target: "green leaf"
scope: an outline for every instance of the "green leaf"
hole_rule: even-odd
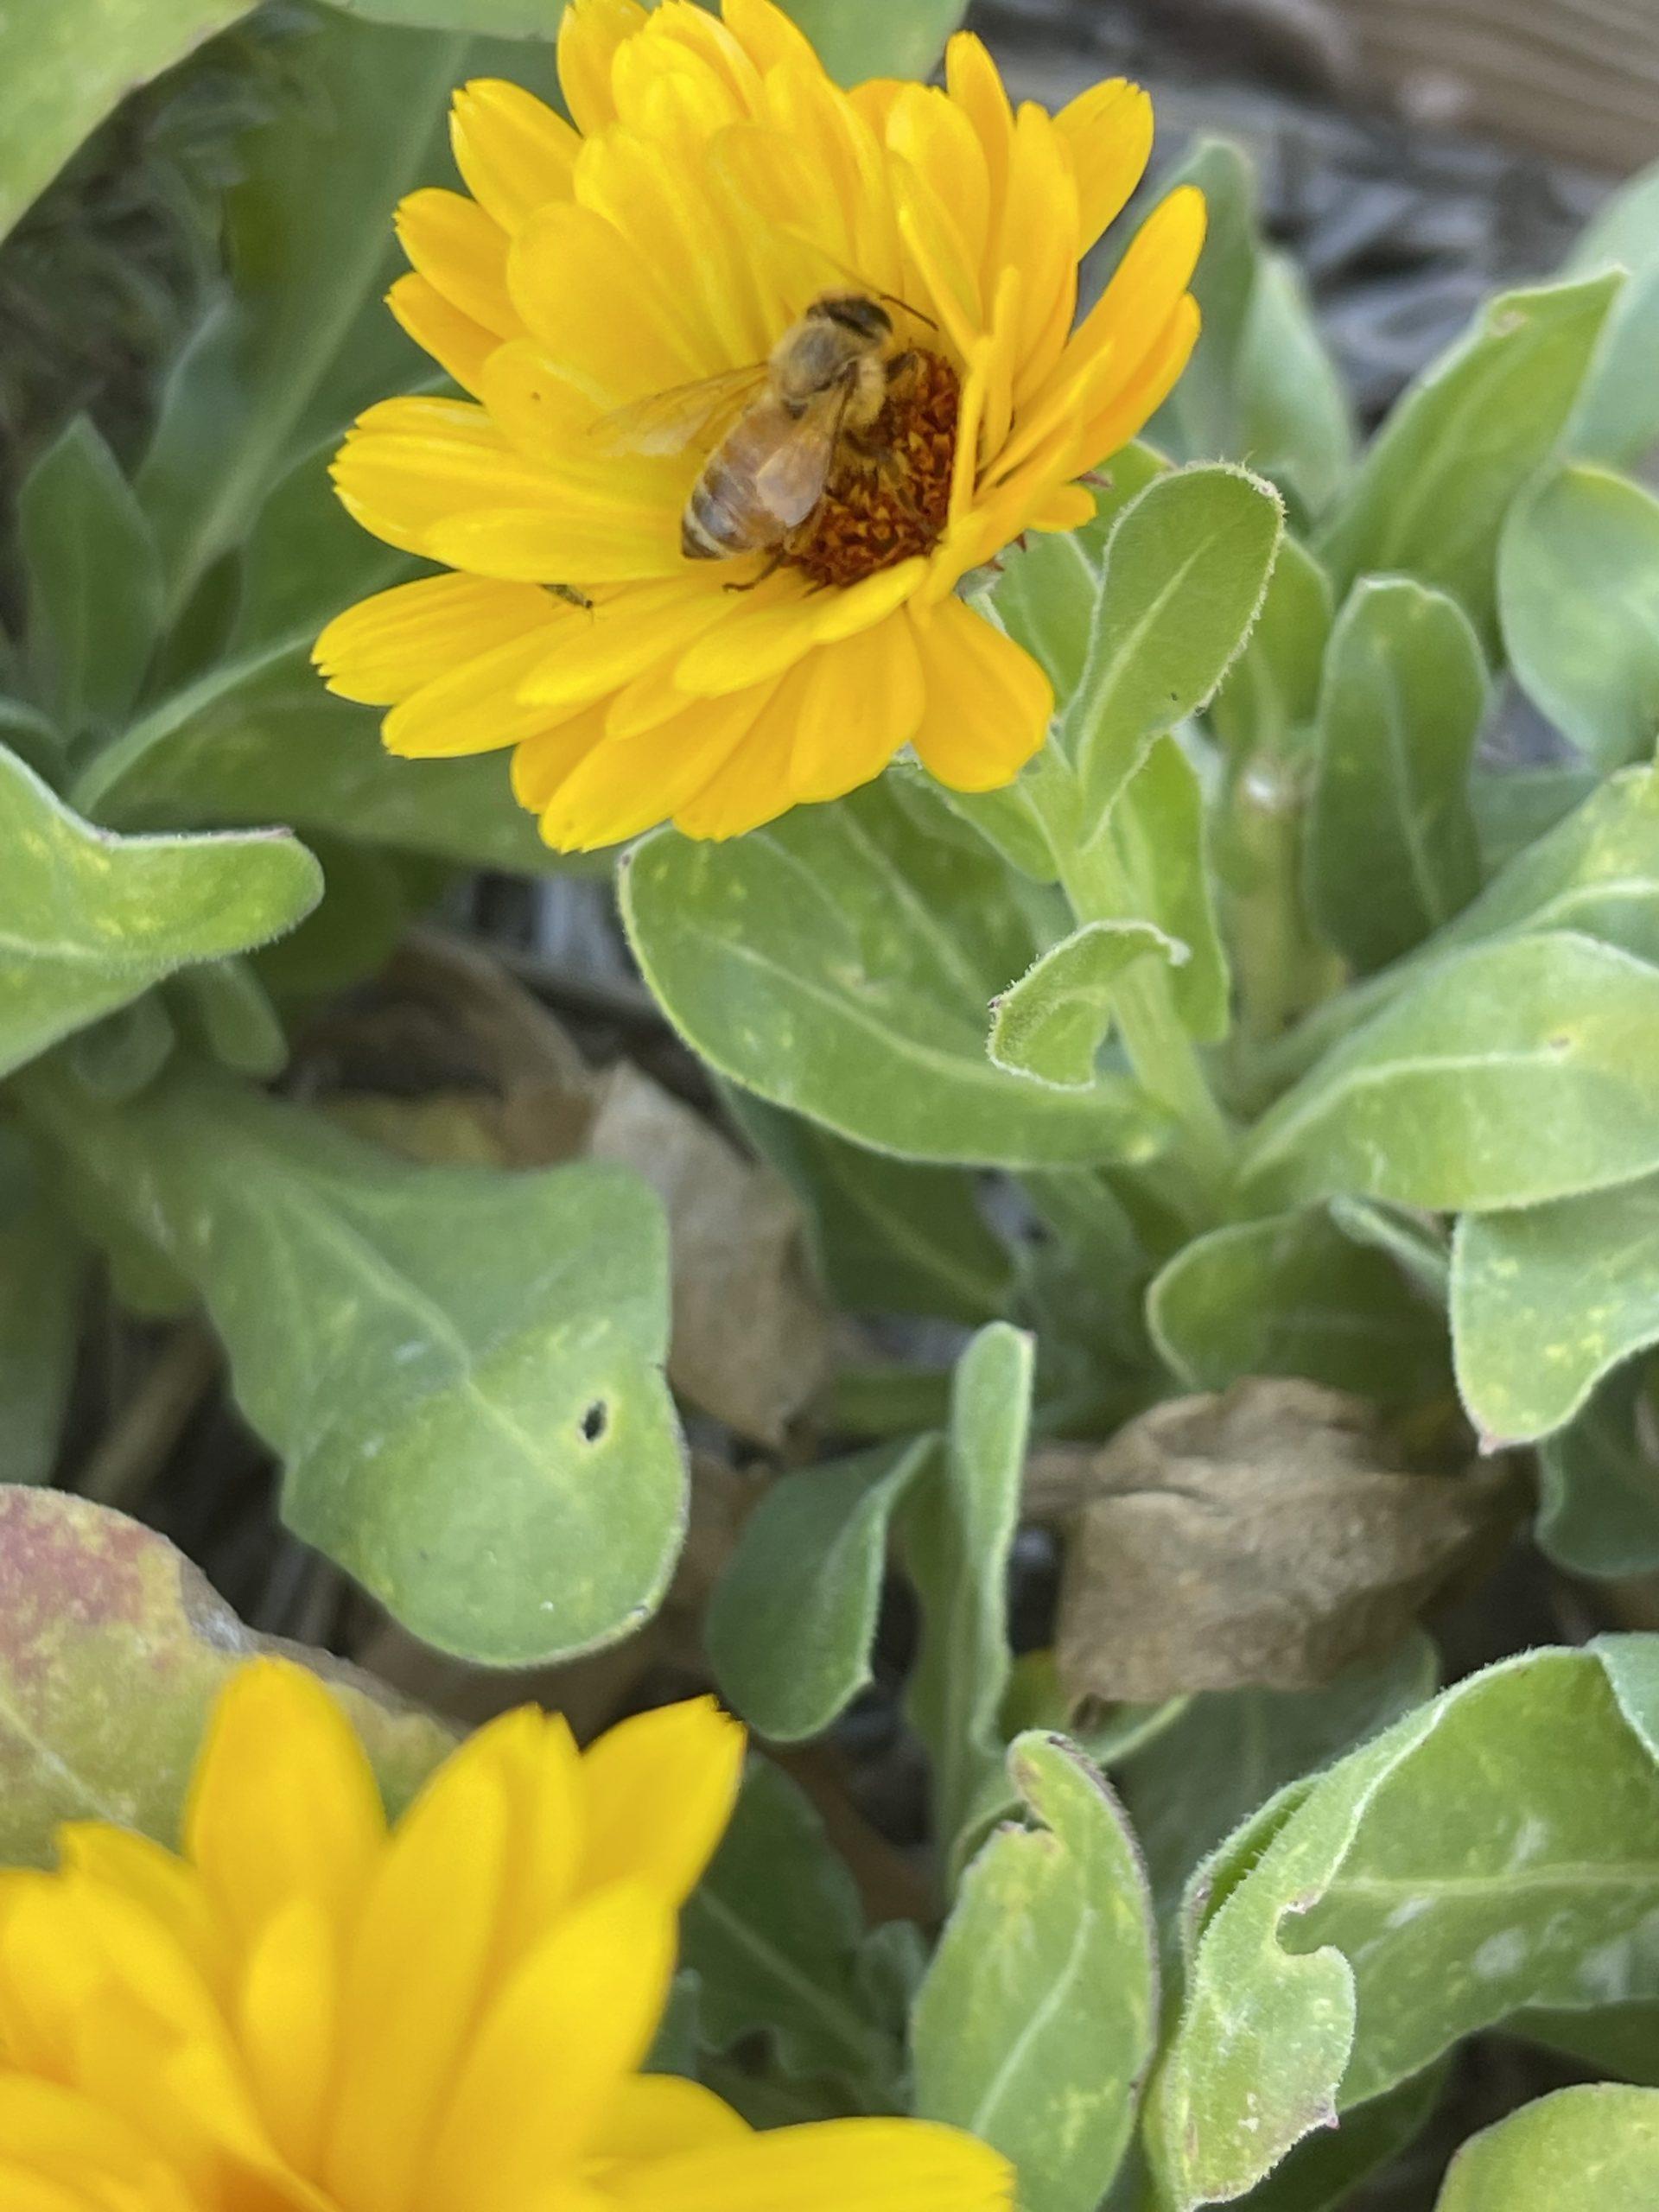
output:
[[[945,1452],[910,1490],[900,1525],[901,1554],[924,1611],[919,1652],[907,1690],[907,1710],[930,1752],[934,1828],[944,1856],[964,1825],[981,1785],[1002,1765],[998,1717],[1010,1673],[1006,1581],[1019,1512],[1033,1370],[1033,1340],[1003,1323],[993,1323],[974,1338],[956,1366]]]
[[[1122,512],[1152,483],[1169,471],[1166,459],[1147,445],[1134,442],[1112,457],[1103,474],[1109,481],[1095,491],[1095,518],[1071,531],[1030,534],[1023,546],[1014,544],[1001,556],[1002,569],[987,594],[999,623],[1044,666],[1063,708],[1076,691],[1088,662],[1112,532]]]
[[[1596,790],[1602,779],[1581,762],[1547,764],[1541,766],[1484,766],[1478,761],[1471,788],[1471,803],[1475,815],[1485,874],[1496,875],[1523,849],[1552,830]]]
[[[1111,534],[1087,658],[1061,722],[1063,741],[1074,753],[1083,789],[1084,821],[1098,827],[1148,741],[1199,709],[1216,690],[1248,637],[1264,598],[1282,529],[1282,505],[1271,487],[1240,467],[1214,466],[1188,468],[1158,478],[1124,507]]]
[[[1604,202],[1575,248],[1567,267],[1572,274],[1618,266],[1630,273],[1608,321],[1574,411],[1567,442],[1571,453],[1618,466],[1635,465],[1659,442],[1659,393],[1651,371],[1659,340],[1659,170],[1656,164],[1630,180]]]
[[[1230,978],[1215,912],[1209,844],[1198,772],[1173,735],[1154,740],[1111,805],[1106,831],[1141,912],[1187,950],[1191,957],[1175,966],[1168,982],[1175,1009],[1188,1033],[1203,1043],[1224,1039],[1230,1022]]]
[[[26,576],[28,658],[35,685],[61,728],[72,732],[112,721],[124,714],[136,697],[157,639],[162,598],[153,536],[130,486],[97,429],[83,416],[71,423],[35,463],[18,495],[19,543]]]
[[[326,693],[308,658],[315,632],[305,632],[237,659],[227,660],[153,710],[92,762],[73,791],[77,804],[103,822],[133,830],[179,823],[283,823],[518,873],[550,870],[556,863],[512,797],[505,754],[414,761],[389,755],[379,743],[374,713]]]
[[[227,1680],[248,1659],[273,1650],[312,1667],[339,1696],[375,1765],[391,1812],[399,1812],[453,1743],[438,1722],[402,1707],[343,1662],[252,1635],[214,1594],[193,1566],[161,1535],[88,1500],[55,1491],[0,1487],[0,1864],[51,1864],[59,1823],[92,1818],[133,1828],[175,1847],[190,1771],[212,1704]]]
[[[35,1151],[16,1128],[0,1123],[0,1482],[14,1484],[44,1484],[52,1475],[69,1397],[79,1329],[85,1257],[81,1239],[40,1175]]]
[[[1325,569],[1299,540],[1287,533],[1282,537],[1268,590],[1251,634],[1211,704],[1208,719],[1221,741],[1239,756],[1255,751],[1281,758],[1292,753],[1294,735],[1313,720],[1317,710],[1325,657],[1334,619],[1333,591]]]
[[[307,1113],[204,1075],[175,1074],[117,1114],[44,1070],[31,1077],[26,1103],[107,1210],[149,1234],[195,1287],[226,1344],[238,1402],[286,1461],[283,1508],[287,1524],[358,1578],[416,1636],[483,1664],[529,1664],[605,1643],[639,1624],[661,1597],[677,1549],[685,1511],[683,1463],[662,1369],[667,1332],[667,1241],[658,1201],[632,1173],[589,1162],[536,1173],[405,1165]]]
[[[427,30],[445,30],[550,41],[555,37],[565,0],[328,0],[328,4],[372,22]]]
[[[1242,1823],[1251,1818],[1281,1790],[1325,1767],[1434,1694],[1439,1678],[1435,1648],[1421,1630],[1413,1630],[1386,1656],[1350,1666],[1319,1688],[1287,1692],[1254,1688],[1200,1693],[1184,1700],[1176,1718],[1125,1755],[1118,1772],[1119,1787],[1146,1857],[1160,1919],[1171,1915],[1194,1870]],[[1199,1872],[1194,1887],[1202,1892],[1206,1877]]]
[[[1128,965],[1150,954],[1178,966],[1190,957],[1189,949],[1149,922],[1132,920],[1090,921],[1040,955],[1021,976],[992,1001],[988,1051],[994,1065],[1060,1090],[1086,1090],[1095,1077],[1096,1057],[1110,1025],[1114,985]]]
[[[1499,563],[1499,606],[1506,649],[1520,684],[1532,701],[1586,755],[1604,766],[1617,766],[1652,752],[1659,730],[1659,500],[1637,486],[1599,467],[1565,466],[1542,480],[1516,504],[1503,534]]]
[[[844,2082],[866,2107],[887,2108],[900,2068],[896,2040],[874,2018],[860,1980],[859,1955],[864,1930],[858,1896],[846,1865],[829,1847],[819,1816],[798,1786],[770,1761],[752,1759],[734,1817],[704,1878],[683,1910],[681,1961],[701,1979],[701,2031],[708,2047],[722,2051],[756,2032],[770,2037],[783,2070],[794,2076],[821,2076]]]
[[[1194,184],[1203,191],[1208,211],[1207,235],[1192,286],[1202,312],[1203,329],[1192,361],[1152,424],[1153,442],[1171,446],[1183,459],[1243,459],[1282,488],[1304,516],[1319,514],[1340,490],[1352,469],[1355,435],[1350,402],[1318,330],[1300,276],[1287,257],[1267,249],[1262,239],[1255,171],[1243,149],[1224,139],[1203,139],[1166,182]]]
[[[251,948],[293,926],[315,905],[321,890],[321,871],[302,846],[277,831],[238,836],[118,837],[99,831],[73,814],[26,766],[0,749],[0,848],[7,855],[0,892],[0,1074],[14,1069],[69,1033],[135,998],[180,967]]]
[[[767,1160],[788,1179],[806,1210],[809,1236],[819,1270],[837,1303],[859,1313],[913,1313],[977,1324],[1000,1316],[1013,1294],[1014,1264],[1008,1249],[989,1227],[976,1201],[975,1179],[966,1170],[918,1166],[872,1152],[742,1091],[731,1091],[728,1101],[740,1125]]]
[[[1343,589],[1364,573],[1404,574],[1459,600],[1490,652],[1497,645],[1495,566],[1499,531],[1512,499],[1549,455],[1562,435],[1621,280],[1613,274],[1503,294],[1490,302],[1470,332],[1414,384],[1395,407],[1368,453],[1354,486],[1319,547]]]
[[[1001,1828],[968,1868],[913,2012],[912,2039],[916,2113],[966,2129],[1000,2150],[1015,2164],[1024,2212],[1091,2212],[1110,2183],[1130,2139],[1141,2081],[1155,2045],[1159,1980],[1145,1876],[1127,1821],[1103,1777],[1065,1738],[1032,1732],[1016,1738],[1007,1768],[1036,1827]]]
[[[1382,2171],[1411,2146],[1431,2119],[1446,2088],[1450,2061],[1431,2068],[1399,2088],[1345,2115],[1338,2127],[1305,2138],[1261,2184],[1237,2201],[1243,2212],[1339,2212],[1365,2200],[1357,2193],[1362,2182],[1380,2173],[1379,2190],[1387,2193],[1392,2177]]]
[[[447,96],[466,62],[466,41],[451,35],[390,31],[333,14],[320,20],[307,40],[304,96],[249,134],[238,149],[243,175],[229,205],[229,236],[235,276],[234,302],[203,330],[175,372],[137,487],[161,544],[168,620],[181,613],[215,563],[244,538],[251,516],[292,461],[368,401],[411,378],[418,358],[387,315],[380,297],[397,261],[390,225],[394,204],[435,165],[436,132]]]
[[[131,89],[162,73],[207,38],[247,13],[251,0],[53,0],[47,8],[15,7],[0,15],[0,238],[5,234],[77,148]]]
[[[966,0],[908,0],[896,7],[888,0],[781,0],[782,6],[810,38],[831,75],[845,86],[876,77],[927,79],[938,61],[949,36],[957,29],[966,10]]]
[[[1545,1441],[1539,1452],[1540,1507],[1535,1534],[1541,1550],[1570,1573],[1594,1577],[1618,1577],[1649,1573],[1659,1566],[1659,1469],[1648,1439],[1652,1414],[1651,1378],[1639,1361],[1609,1378],[1568,1426]]]
[[[1436,2212],[1647,2212],[1659,2197],[1659,2089],[1599,2082],[1571,2087],[1539,2099],[1473,2137],[1456,2153],[1436,2203]]]
[[[1320,1208],[1221,1226],[1193,1240],[1168,1262],[1147,1291],[1147,1321],[1158,1351],[1179,1381],[1193,1390],[1218,1390],[1249,1374],[1293,1376],[1389,1403],[1418,1403],[1445,1387],[1447,1374],[1445,1326],[1440,1310],[1416,1291],[1383,1253],[1351,1240]]]
[[[893,1515],[937,1446],[926,1438],[785,1476],[772,1484],[745,1523],[706,1613],[703,1639],[722,1694],[760,1735],[777,1742],[795,1742],[823,1732],[872,1679],[871,1661]]]
[[[1264,1209],[1349,1192],[1436,1211],[1516,1207],[1628,1182],[1659,1168],[1659,969],[1582,935],[1556,932],[1497,939],[1439,963],[1324,1058],[1262,1118],[1242,1149],[1243,1186],[1250,1204]]]
[[[1596,1383],[1617,1364],[1659,1341],[1659,1175],[1605,1191],[1460,1221],[1454,1236],[1452,1312],[1458,1382],[1470,1419],[1493,1445],[1530,1442],[1561,1428],[1585,1406]]]
[[[230,959],[188,970],[172,987],[186,1033],[205,1054],[232,1071],[265,1081],[276,1077],[288,1063],[288,1044],[283,1026],[258,976],[245,961]]]
[[[1465,906],[1480,887],[1480,858],[1467,791],[1471,760],[1488,701],[1486,675],[1479,640],[1455,601],[1402,578],[1362,580],[1344,604],[1331,640],[1319,714],[1318,764],[1307,828],[1306,858],[1310,905],[1323,931],[1362,971],[1375,969],[1411,948]]]
[[[1152,2139],[1167,2196],[1179,2210],[1243,2193],[1309,2131],[1409,2079],[1460,2037],[1530,2005],[1590,2006],[1610,1995],[1651,1995],[1659,1980],[1652,1936],[1659,1902],[1659,1791],[1643,1663],[1652,1672],[1654,1638],[1611,1638],[1586,1651],[1530,1651],[1459,1683],[1285,1800],[1251,1833],[1247,1855],[1230,1854],[1189,1957],[1185,2002],[1160,2074]]]
[[[156,1079],[170,1058],[177,1040],[177,1031],[159,994],[152,991],[78,1033],[68,1041],[65,1055],[77,1078],[104,1100],[120,1101],[137,1095]]]
[[[705,1060],[728,1078],[868,1147],[920,1160],[1056,1165],[1150,1156],[1163,1137],[1163,1117],[1124,1077],[1103,1076],[1085,1092],[1049,1091],[993,1065],[985,1052],[986,1010],[992,997],[1039,949],[1003,864],[923,785],[892,776],[836,804],[798,809],[771,827],[722,845],[658,831],[626,857],[619,877],[623,914],[642,973],[671,1021]]]

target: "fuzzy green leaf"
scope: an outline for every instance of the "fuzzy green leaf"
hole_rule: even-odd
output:
[[[1441,926],[1480,888],[1480,862],[1467,790],[1474,748],[1486,709],[1487,682],[1479,640],[1455,601],[1402,578],[1362,580],[1342,609],[1331,640],[1319,714],[1317,772],[1307,827],[1306,860],[1310,904],[1324,933],[1363,971],[1382,966]]]
[[[1179,1380],[1194,1390],[1220,1389],[1248,1375],[1290,1375],[1387,1402],[1417,1402],[1446,1386],[1446,1358],[1443,1316],[1382,1252],[1346,1236],[1323,1210],[1311,1209],[1219,1227],[1192,1240],[1169,1261],[1147,1292],[1147,1322],[1159,1351]]]
[[[1273,488],[1239,467],[1212,466],[1189,468],[1157,478],[1123,509],[1112,531],[1085,663],[1061,723],[1063,740],[1077,761],[1085,822],[1098,828],[1149,739],[1171,728],[1211,697],[1248,637],[1266,592],[1282,528],[1282,505]]]
[[[922,784],[893,775],[836,804],[798,809],[772,826],[728,843],[699,842],[664,830],[645,840],[625,861],[620,879],[624,918],[643,973],[671,1020],[703,1058],[732,1080],[872,1148],[920,1160],[1054,1165],[1149,1157],[1163,1139],[1163,1117],[1124,1077],[1107,1074],[1083,1092],[1048,1090],[991,1065],[984,1048],[986,1010],[991,998],[1039,949],[1002,862]]]
[[[1579,397],[1567,442],[1569,452],[1617,466],[1635,466],[1659,440],[1659,385],[1651,372],[1659,347],[1659,164],[1643,171],[1605,200],[1573,250],[1567,269],[1573,274],[1617,266],[1628,273]]]
[[[137,695],[157,641],[162,594],[153,536],[127,480],[101,436],[86,417],[72,423],[35,462],[18,494],[18,529],[26,579],[28,658],[36,686],[60,727],[73,732],[111,721],[127,710]]]
[[[773,1484],[748,1518],[709,1605],[703,1633],[721,1694],[761,1736],[777,1742],[793,1742],[821,1733],[872,1679],[870,1664],[893,1516],[937,1446],[925,1438],[903,1446],[880,1449],[784,1477]]]
[[[1011,1669],[1006,1585],[1008,1562],[1019,1516],[1033,1370],[1034,1341],[1005,1324],[995,1322],[979,1332],[962,1355],[954,1375],[946,1450],[909,1491],[900,1526],[902,1557],[921,1600],[924,1618],[919,1652],[906,1694],[909,1713],[930,1753],[936,1834],[945,1853],[963,1827],[985,1778],[1002,1764],[997,1720]]]
[[[1025,973],[992,1001],[988,1051],[995,1065],[1060,1090],[1085,1090],[1095,1077],[1096,1055],[1109,1027],[1114,986],[1127,966],[1150,955],[1178,966],[1190,956],[1188,949],[1148,921],[1089,921],[1040,956]]]
[[[1637,1361],[1607,1379],[1569,1425],[1543,1442],[1538,1455],[1541,1501],[1535,1532],[1540,1548],[1571,1573],[1612,1577],[1646,1574],[1659,1567],[1659,1465],[1649,1446],[1650,1383],[1643,1363]]]
[[[1035,1827],[1000,1828],[969,1866],[912,2012],[916,2113],[964,2128],[1002,2151],[1019,2171],[1019,2202],[1030,2212],[1090,2212],[1106,2191],[1127,2147],[1157,2029],[1158,1972],[1146,1879],[1128,1823],[1104,1779],[1065,1738],[1033,1732],[1019,1736],[1008,1751],[1008,1770]]]
[[[8,857],[0,875],[0,1073],[16,1068],[69,1033],[133,1000],[176,969],[255,947],[294,925],[316,904],[321,890],[321,871],[303,847],[282,832],[199,836],[119,837],[100,831],[73,813],[29,768],[0,748],[0,849]]]
[[[128,92],[164,72],[209,37],[247,13],[252,0],[52,0],[46,7],[15,6],[0,14],[0,238],[83,142]]]
[[[1001,1314],[1013,1291],[1014,1263],[1008,1249],[988,1226],[976,1202],[975,1179],[966,1170],[920,1166],[874,1153],[735,1090],[728,1096],[737,1122],[772,1166],[788,1179],[804,1207],[815,1260],[836,1302],[860,1313],[916,1313],[977,1325]]]
[[[1317,710],[1325,657],[1334,619],[1333,594],[1328,575],[1299,540],[1287,534],[1282,539],[1261,613],[1245,645],[1211,703],[1209,721],[1224,745],[1241,755],[1255,751],[1281,758],[1292,751],[1294,734],[1312,721]]]
[[[1652,753],[1659,731],[1659,500],[1636,485],[1599,468],[1577,464],[1548,475],[1517,503],[1505,527],[1500,550],[1499,598],[1505,645],[1518,680],[1532,702],[1592,760],[1612,767]]]
[[[1502,294],[1490,302],[1470,332],[1409,389],[1384,424],[1319,549],[1344,588],[1364,573],[1404,574],[1459,600],[1490,651],[1497,644],[1495,566],[1499,532],[1511,500],[1554,450],[1564,430],[1622,280],[1609,273],[1580,281]]]
[[[847,1864],[830,1848],[816,1810],[798,1786],[771,1762],[757,1758],[750,1764],[736,1812],[706,1876],[686,1905],[682,1923],[682,1961],[700,1980],[700,2032],[709,2047],[721,2051],[758,2032],[771,2039],[783,2069],[792,2075],[823,2077],[849,2085],[857,2101],[877,2107],[890,2096],[900,2063],[896,2040],[877,2019],[861,1985],[858,1956],[864,1929],[859,1900]]]
[[[88,1500],[55,1491],[0,1487],[0,1864],[50,1864],[59,1823],[94,1818],[135,1829],[175,1847],[188,1777],[213,1701],[230,1675],[249,1658],[275,1651],[314,1667],[338,1694],[374,1764],[391,1810],[398,1813],[452,1745],[447,1731],[425,1715],[401,1708],[352,1668],[254,1635],[220,1601],[191,1564],[161,1535]]]
[[[1217,1043],[1225,1037],[1231,1020],[1229,966],[1216,915],[1208,834],[1198,772],[1174,735],[1154,740],[1113,801],[1105,830],[1141,914],[1189,951],[1189,958],[1174,965],[1168,984],[1176,1012],[1188,1032],[1200,1042]]]
[[[1188,1962],[1187,1997],[1160,2075],[1152,2140],[1169,2200],[1182,2209],[1242,2194],[1310,2130],[1411,2078],[1459,2038],[1529,2005],[1579,2006],[1659,1991],[1659,1778],[1651,1738],[1654,1638],[1611,1638],[1586,1651],[1531,1651],[1458,1684],[1257,1819],[1244,1852],[1228,1853]]]
[[[1627,1182],[1659,1169],[1659,969],[1584,936],[1556,932],[1497,939],[1439,963],[1320,1062],[1262,1118],[1243,1147],[1244,1186],[1253,1204],[1264,1208],[1351,1192],[1437,1211],[1517,1207]]]
[[[1562,1427],[1584,1407],[1598,1381],[1628,1357],[1659,1341],[1659,1176],[1543,1205],[1464,1218],[1454,1236],[1452,1311],[1459,1387],[1472,1421],[1494,1443],[1529,1443]]]
[[[309,1114],[204,1075],[176,1074],[118,1112],[96,1103],[56,1071],[38,1072],[27,1096],[37,1124],[67,1148],[84,1200],[146,1232],[196,1288],[225,1340],[241,1407],[287,1462],[283,1506],[288,1525],[364,1582],[402,1623],[429,1643],[486,1664],[528,1664],[605,1643],[639,1624],[663,1594],[685,1514],[683,1462],[662,1368],[667,1334],[667,1237],[655,1197],[628,1171],[588,1163],[534,1173],[404,1165]]]
[[[1529,2104],[1465,2143],[1453,2159],[1436,2204],[1436,2212],[1649,2212],[1659,2197],[1659,2089],[1601,2082],[1567,2088]]]

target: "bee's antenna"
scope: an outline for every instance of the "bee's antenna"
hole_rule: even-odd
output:
[[[937,332],[939,327],[936,320],[916,308],[900,296],[884,290],[876,290],[873,295],[877,298],[898,305],[915,320]]]

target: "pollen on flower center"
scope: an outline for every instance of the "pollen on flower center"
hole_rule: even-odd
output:
[[[947,523],[960,400],[960,381],[952,365],[935,353],[918,350],[894,372],[882,410],[868,429],[844,442],[842,457],[815,513],[791,541],[785,558],[818,584],[844,586],[933,548]]]

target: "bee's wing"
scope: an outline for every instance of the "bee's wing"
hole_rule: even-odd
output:
[[[848,400],[845,391],[823,394],[788,431],[754,474],[757,499],[779,522],[791,529],[805,520],[822,498],[832,466]]]
[[[767,384],[768,366],[761,362],[664,391],[599,417],[589,433],[606,451],[663,455],[680,453],[724,414],[734,414]]]

